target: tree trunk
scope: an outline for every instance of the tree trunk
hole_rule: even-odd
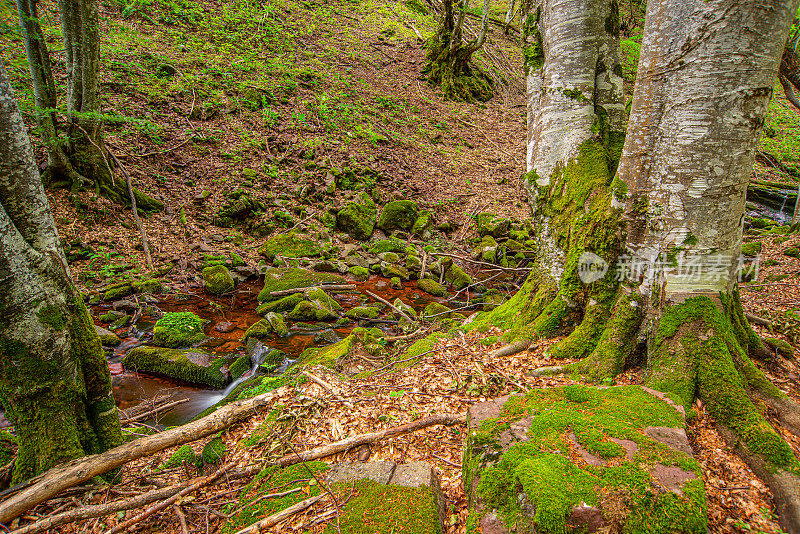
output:
[[[531,339],[542,335],[567,334],[566,338],[549,348],[551,357],[580,359],[562,368],[598,382],[611,383],[638,345],[647,351],[646,385],[677,396],[688,410],[698,396],[743,457],[771,487],[786,531],[800,534],[800,464],[791,449],[762,416],[760,404],[774,408],[789,429],[800,434],[800,409],[770,382],[750,359],[766,352],[744,317],[736,288],[747,185],[789,26],[799,3],[795,0],[763,3],[740,0],[650,0],[628,131],[622,147],[623,109],[616,57],[610,46],[616,27],[613,5],[578,0],[550,4],[545,0],[534,8],[523,26],[529,41],[525,51],[529,93],[528,189],[533,211],[537,255],[535,268],[520,292],[504,305],[471,323],[473,329],[490,323],[510,329],[506,339]]]
[[[121,180],[115,180],[104,154],[98,75],[99,71],[99,27],[98,0],[82,0],[78,1],[58,0],[67,66],[66,125],[59,124],[57,113],[57,95],[47,47],[39,22],[36,0],[16,0],[32,78],[39,123],[48,153],[48,167],[44,180],[53,187],[66,186],[76,190],[92,186],[101,194],[120,204],[130,204],[126,183]],[[160,210],[164,205],[135,189],[134,193],[139,208],[145,210]]]
[[[2,64],[0,64],[0,167],[0,286],[0,395],[7,415],[14,425],[19,437],[19,448],[12,483],[27,479],[63,461],[116,446],[121,442],[119,421],[111,389],[111,378],[99,338],[81,296],[72,283],[24,125]]]

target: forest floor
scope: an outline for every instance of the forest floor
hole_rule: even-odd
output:
[[[374,171],[378,197],[411,199],[459,229],[448,236],[447,246],[466,251],[473,214],[486,211],[520,220],[527,216],[526,195],[520,184],[524,169],[525,109],[518,35],[493,29],[489,48],[475,58],[498,82],[496,96],[484,104],[450,103],[420,77],[425,55],[416,31],[427,37],[435,31],[436,15],[413,9],[415,3],[335,2],[285,0],[262,2],[199,0],[103,3],[102,84],[108,146],[128,168],[137,187],[166,203],[164,212],[149,215],[143,220],[156,264],[178,262],[182,268],[169,276],[175,287],[191,290],[201,285],[193,269],[205,254],[238,254],[254,267],[261,239],[242,229],[213,226],[214,214],[227,203],[226,193],[239,189],[290,214],[293,225],[342,202],[341,191],[319,203],[302,191],[323,191],[330,170],[348,168]],[[312,369],[357,405],[354,411],[341,406],[328,392],[311,383],[286,389],[279,401],[291,415],[282,428],[298,450],[437,413],[462,413],[476,402],[523,389],[569,383],[568,378],[532,378],[526,370],[550,363],[543,356],[550,339],[531,351],[500,359],[487,357],[492,347],[480,343],[490,332],[443,341],[415,366],[348,381],[324,368]],[[779,532],[769,491],[715,432],[713,422],[699,402],[688,432],[702,466],[709,505],[710,533]],[[113,266],[124,262],[144,271],[144,254],[130,211],[87,192],[48,191],[63,241],[92,248],[92,256],[72,266],[85,289],[104,285]],[[762,243],[761,277],[741,290],[745,310],[772,322],[773,327],[754,326],[760,334],[789,341],[795,353],[767,374],[782,389],[800,401],[800,371],[795,364],[800,318],[789,312],[800,309],[800,259],[784,253],[800,245],[800,236],[751,236]],[[436,427],[372,445],[367,457],[397,461],[426,460],[440,472],[448,504],[448,534],[465,533],[466,504],[460,477],[463,427]],[[794,170],[800,156],[798,114],[776,97],[761,149]],[[195,533],[220,526],[223,518],[207,510],[235,510],[237,482],[214,487],[181,504]],[[9,2],[0,0],[0,34],[17,43],[0,51],[8,64],[23,109],[31,119],[32,102],[24,53],[15,32]],[[276,444],[269,439],[247,449],[238,443],[264,423],[266,416],[256,416],[222,434],[231,458],[244,464],[262,455],[275,455]],[[134,487],[175,451],[171,450],[126,465],[119,491]],[[325,500],[275,528],[273,532],[293,532],[334,505]],[[51,50],[61,49],[54,0],[40,2]],[[171,508],[139,525],[143,532],[180,532]],[[759,163],[755,177],[797,184],[791,173]],[[62,528],[62,532],[99,532],[122,518],[102,522],[91,520]],[[159,474],[169,482],[195,475],[186,469]],[[631,369],[617,383],[638,383],[638,369]],[[105,502],[110,492],[82,496],[90,503]],[[62,56],[54,52],[59,83],[64,81]],[[30,517],[53,511],[54,504],[36,508]],[[800,441],[783,433],[799,456]],[[623,49],[636,50],[635,40],[627,39]],[[364,460],[364,450],[348,453]],[[503,18],[503,5],[493,15]],[[480,385],[467,393],[467,383]],[[321,533],[326,523],[311,527]],[[44,166],[41,146],[36,153]]]

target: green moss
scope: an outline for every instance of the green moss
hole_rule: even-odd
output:
[[[223,512],[233,514],[223,527],[222,532],[226,534],[232,534],[266,517],[312,496],[318,495],[322,490],[315,481],[312,485],[309,479],[314,480],[312,473],[321,476],[330,467],[323,462],[315,461],[295,465],[282,469],[272,466],[264,468],[253,480],[242,489],[236,502],[224,507]],[[270,493],[285,492],[300,487],[308,487],[308,493],[300,491],[282,497],[272,498],[261,498]]]
[[[356,265],[349,268],[349,273],[358,281],[366,281],[369,277],[369,269]]]
[[[437,302],[432,302],[426,306],[423,312],[423,318],[432,318],[436,320],[442,320],[451,317],[452,313],[451,309]]]
[[[378,317],[380,312],[379,308],[373,307],[361,306],[357,306],[347,311],[345,314],[348,317],[356,319],[361,318],[369,318],[373,319]]]
[[[267,302],[260,304],[256,310],[258,314],[263,316],[270,312],[278,313],[292,310],[296,307],[298,303],[304,300],[302,293],[296,293],[271,302]]]
[[[370,480],[361,480],[354,483],[344,482],[332,485],[331,490],[342,495],[351,495],[354,490],[355,495],[347,500],[343,508],[338,524],[340,531],[350,534],[393,534],[404,532],[419,534],[441,534],[440,520],[436,500],[430,487],[412,487],[380,484]],[[325,530],[325,534],[333,534],[338,532],[336,523],[331,522]]]
[[[115,301],[134,294],[135,290],[129,282],[125,282],[112,285],[106,288],[103,294],[103,301]]]
[[[409,271],[405,267],[398,265],[385,262],[381,262],[380,267],[382,275],[387,278],[392,278],[396,277],[405,280],[409,280],[411,275]]]
[[[349,336],[334,344],[324,347],[311,347],[303,351],[298,360],[305,365],[323,365],[334,369],[342,359],[354,353],[357,349],[362,348],[374,356],[382,357],[386,356],[386,350],[381,342],[383,334],[379,329],[354,328]]]
[[[364,191],[358,194],[357,200],[346,205],[337,215],[337,226],[356,240],[363,241],[370,237],[374,229],[377,212],[377,208],[373,200]]]
[[[154,344],[164,347],[173,348],[189,346],[206,338],[203,330],[203,326],[205,322],[192,312],[170,312],[165,314],[156,322],[153,333],[153,338]]]
[[[787,357],[792,358],[794,355],[794,349],[791,344],[784,340],[777,338],[772,338],[768,337],[763,339],[764,344],[769,347],[773,350]]]
[[[221,437],[222,436],[217,435],[210,440],[202,449],[201,458],[204,464],[209,464],[216,465],[221,463],[225,456],[226,452],[226,446]]]
[[[232,380],[236,380],[242,376],[242,375],[250,370],[251,366],[250,356],[244,355],[246,356],[241,356],[234,361],[234,363],[229,366],[229,373]]]
[[[404,252],[406,246],[404,242],[394,239],[378,240],[369,247],[369,252],[372,254],[379,254],[389,252]]]
[[[202,276],[205,284],[205,289],[211,294],[220,295],[234,290],[235,284],[230,272],[224,265],[217,265],[204,268],[202,272]]]
[[[418,213],[417,203],[409,200],[398,200],[387,203],[381,212],[378,222],[377,227],[387,231],[398,229],[399,230],[408,231],[412,229],[416,221]]]
[[[502,238],[507,236],[509,232],[511,224],[510,220],[506,218],[503,218],[491,213],[480,213],[475,216],[477,226],[476,231],[481,238],[488,236],[495,238]]]
[[[318,303],[306,301],[300,301],[292,311],[287,314],[287,319],[295,321],[330,321],[338,318],[338,316],[326,307]]]
[[[321,288],[317,287],[316,288],[310,289],[305,292],[305,297],[309,300],[326,308],[332,311],[338,311],[342,309],[341,305]]]
[[[576,385],[559,388],[533,390],[524,396],[511,397],[497,419],[489,419],[470,430],[465,448],[463,481],[474,481],[479,475],[479,484],[465,483],[465,489],[471,501],[479,495],[489,510],[498,510],[506,523],[521,527],[532,522],[529,528],[541,533],[564,533],[566,517],[573,507],[581,503],[602,506],[605,498],[623,500],[628,518],[623,521],[623,532],[669,533],[674,532],[706,532],[706,507],[700,466],[692,457],[654,440],[641,431],[648,426],[685,427],[679,412],[663,401],[635,386],[598,389]],[[694,473],[697,478],[683,486],[683,495],[653,491],[650,472],[655,463],[677,467]],[[606,465],[580,467],[571,461],[570,445],[565,438],[571,432],[582,447],[599,457],[616,460]],[[524,418],[530,422],[526,440],[515,442],[505,450],[498,444],[511,422]],[[637,449],[629,460],[623,449],[611,437],[636,442]],[[522,511],[521,493],[525,494],[535,512],[532,518]]]
[[[242,338],[242,342],[244,343],[251,337],[256,339],[263,340],[271,336],[273,332],[273,327],[265,317],[249,327]]]
[[[306,288],[318,286],[324,283],[342,284],[346,282],[344,278],[336,274],[330,273],[314,272],[306,269],[298,268],[271,268],[266,271],[264,277],[264,287],[258,296],[259,302],[276,300],[281,297],[274,297],[270,296],[271,292],[300,288]]]
[[[137,281],[132,284],[132,289],[133,287],[135,293],[146,293],[155,294],[163,292],[163,287],[162,283],[158,280],[152,279],[147,279],[145,280]]]
[[[742,254],[749,256],[754,256],[758,255],[761,251],[762,246],[762,242],[756,241],[757,242],[743,243],[742,246]]]
[[[459,290],[463,289],[472,284],[472,280],[471,279],[462,268],[457,265],[452,264],[445,273],[445,279],[454,289]]]
[[[293,232],[277,235],[267,240],[258,251],[260,255],[270,262],[274,261],[276,255],[280,255],[286,258],[317,257],[322,256],[322,248],[316,240],[302,236]]]
[[[425,231],[430,227],[433,222],[433,213],[429,210],[421,210],[418,215],[414,224],[411,230],[412,235],[422,236]]]
[[[66,328],[66,322],[64,318],[63,313],[60,307],[47,303],[46,303],[37,311],[37,316],[43,324],[57,331],[64,331]]]
[[[167,349],[142,346],[133,349],[122,359],[123,368],[167,377],[193,384],[218,389],[223,389],[229,380],[219,371],[225,361],[221,358],[213,361],[213,355],[200,351]],[[211,362],[208,366],[205,362]]]
[[[160,466],[159,470],[163,470],[181,466],[185,463],[199,467],[201,464],[201,459],[194,451],[190,445],[187,444],[182,446],[166,461]]]
[[[444,297],[448,294],[446,288],[434,280],[430,279],[421,279],[417,281],[417,287],[423,291],[437,297]]]

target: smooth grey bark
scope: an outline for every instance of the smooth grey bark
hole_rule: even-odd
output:
[[[3,66],[0,62],[0,395],[7,415],[14,425],[20,442],[12,481],[17,482],[38,474],[60,462],[90,453],[100,452],[121,443],[119,422],[111,390],[111,379],[99,338],[81,296],[73,285],[23,121]]]

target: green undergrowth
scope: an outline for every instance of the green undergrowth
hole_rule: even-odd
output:
[[[683,416],[673,407],[635,385],[602,389],[573,385],[558,388],[533,390],[524,396],[511,397],[497,418],[487,420],[470,430],[465,449],[463,478],[471,504],[482,501],[487,510],[498,510],[507,525],[531,524],[539,533],[565,533],[565,522],[572,508],[582,502],[602,509],[623,506],[626,514],[621,526],[623,532],[657,533],[686,532],[704,533],[707,523],[705,493],[699,463],[688,454],[672,449],[644,434],[641,430],[649,426],[685,428]],[[651,474],[656,463],[666,466],[675,466],[696,476],[682,487],[682,495],[662,491],[653,485]],[[500,446],[500,438],[512,422],[527,417],[530,422],[526,440],[514,442],[506,451]],[[595,456],[608,462],[604,465],[579,465],[570,460],[570,432],[581,446]],[[638,447],[629,460],[624,448],[609,438],[634,441]],[[521,504],[526,498],[536,510],[532,517],[524,512]]]
[[[272,466],[264,468],[253,480],[242,489],[236,502],[227,506],[224,510],[225,513],[233,514],[222,529],[222,533],[231,534],[264,518],[312,496],[318,495],[321,490],[316,482],[312,473],[319,476],[329,469],[328,464],[317,461],[294,465],[283,469]],[[282,497],[261,499],[258,498],[271,493],[285,492],[297,488],[305,488],[305,491],[298,491]]]

